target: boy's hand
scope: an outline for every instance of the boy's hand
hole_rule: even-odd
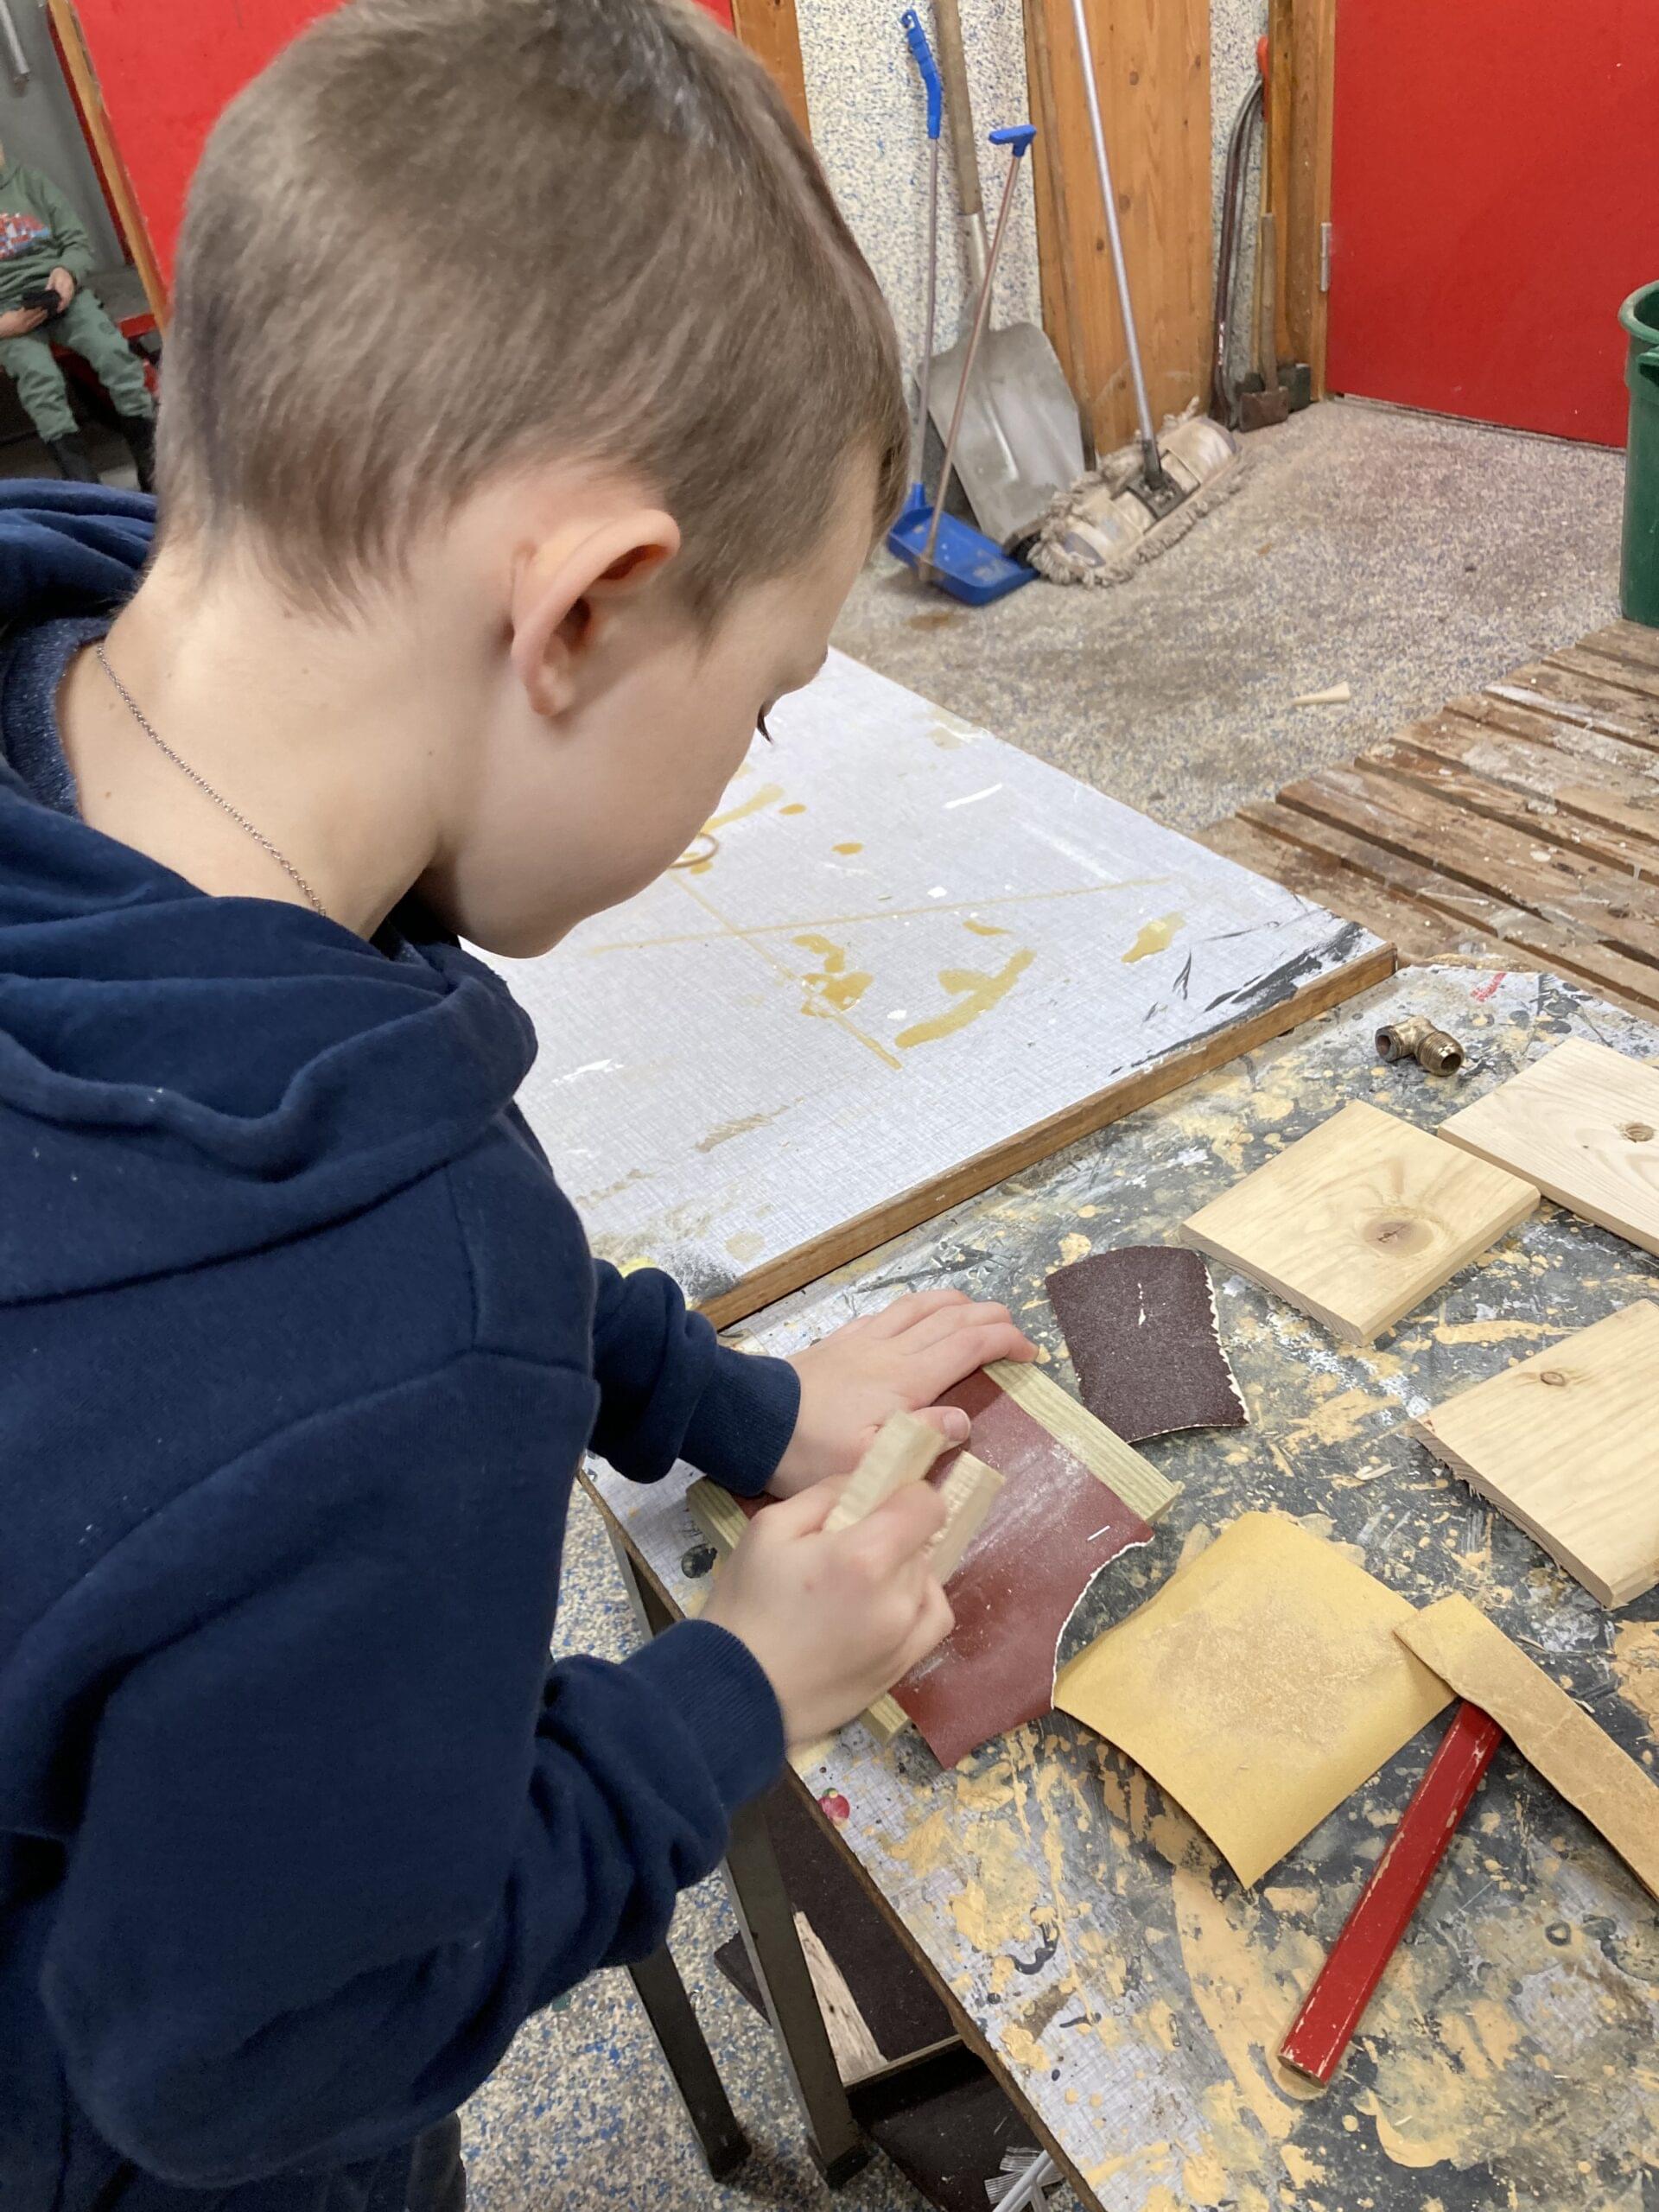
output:
[[[893,1686],[951,1631],[955,1617],[929,1567],[925,1548],[944,1524],[944,1507],[938,1489],[924,1482],[903,1490],[854,1527],[826,1535],[822,1526],[844,1485],[829,1481],[760,1514],[721,1567],[702,1615],[743,1641],[765,1671],[778,1698],[789,1743],[804,1743],[847,1722]]]
[[[47,319],[45,312],[40,309],[26,309],[19,308],[0,314],[0,341],[27,335],[40,327]]]
[[[62,308],[67,308],[72,302],[77,289],[76,280],[67,269],[60,265],[52,270],[46,280],[47,288],[56,293]]]
[[[952,1445],[967,1442],[969,1423],[960,1409],[938,1407],[934,1402],[975,1371],[995,1359],[1031,1360],[1037,1355],[1004,1306],[975,1302],[960,1291],[948,1289],[903,1296],[884,1309],[848,1324],[791,1359],[801,1382],[801,1401],[796,1431],[767,1488],[775,1496],[790,1497],[828,1477],[851,1472],[884,1422],[897,1411],[914,1412],[939,1428]]]

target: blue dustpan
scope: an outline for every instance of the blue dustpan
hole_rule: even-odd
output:
[[[921,483],[912,485],[905,509],[887,535],[887,550],[896,557],[916,569],[922,578],[966,605],[986,606],[1033,581],[1038,572],[1004,552],[995,543],[970,524],[948,514],[942,516],[931,559],[924,568],[922,557],[932,518],[932,504]]]

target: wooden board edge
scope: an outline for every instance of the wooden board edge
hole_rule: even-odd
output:
[[[1432,1427],[1432,1414],[1405,1424],[1406,1432],[1467,1486],[1472,1494],[1520,1530],[1608,1611],[1615,1611],[1659,1583],[1659,1564],[1643,1580],[1639,1573],[1628,1578],[1628,1583],[1612,1584],[1582,1561],[1560,1539],[1510,1499]]]
[[[1042,1121],[923,1184],[758,1268],[697,1306],[717,1329],[741,1320],[998,1183],[1208,1073],[1318,1017],[1389,978],[1398,966],[1394,946],[1381,941],[1343,967],[1306,984],[1274,1005]]]
[[[1338,1343],[1359,1349],[1369,1349],[1392,1323],[1383,1323],[1370,1335],[1363,1333],[1357,1325],[1287,1285],[1261,1268],[1245,1263],[1238,1255],[1194,1228],[1190,1221],[1180,1224],[1176,1233],[1179,1243],[1248,1280],[1267,1293],[1319,1324]]]
[[[92,156],[158,327],[165,328],[168,308],[168,293],[143,215],[108,116],[97,73],[73,0],[46,0],[46,11],[54,46]]]
[[[1037,1422],[1080,1460],[1144,1521],[1154,1525],[1180,1493],[1180,1489],[1039,1367],[1020,1362],[998,1361],[987,1367],[986,1373]]]
[[[796,0],[732,0],[734,28],[740,42],[762,63],[774,79],[803,134],[810,142],[811,133]]]

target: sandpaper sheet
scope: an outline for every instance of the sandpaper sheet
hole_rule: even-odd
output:
[[[1126,1247],[1090,1255],[1050,1274],[1046,1287],[1065,1339],[1085,1407],[1128,1443],[1198,1427],[1242,1427],[1249,1416],[1221,1341],[1208,1268],[1200,1253],[1182,1247]]]
[[[1138,1762],[1209,1835],[1245,1886],[1253,1885],[1451,1701],[1446,1685],[1398,1641],[1395,1631],[1416,1621],[1414,1609],[1332,1546],[1285,1516],[1256,1513],[1238,1518],[1126,1621],[1109,1631],[1061,1670],[1053,1701]]]
[[[893,1695],[947,1769],[988,1739],[1048,1712],[1052,1708],[1056,1649],[1065,1623],[1096,1573],[1122,1552],[1152,1541],[1151,1528],[982,1371],[970,1377],[942,1401],[967,1411],[973,1427],[967,1448],[1005,1476],[1005,1484],[989,1517],[965,1555],[949,1592],[957,1623],[950,1637],[894,1688]]]
[[[957,1625],[946,1642],[895,1686],[893,1694],[946,1769],[994,1737],[1052,1710],[1057,1644],[1067,1620],[1096,1573],[1122,1553],[1154,1541],[1150,1526],[982,1370],[944,1395],[941,1402],[968,1412],[972,1427],[965,1449],[1003,1474],[1006,1481],[991,1514],[970,1545],[949,1588]],[[957,1457],[952,1452],[938,1461],[928,1479],[941,1481]],[[770,1501],[744,1498],[738,1501],[750,1518]]]

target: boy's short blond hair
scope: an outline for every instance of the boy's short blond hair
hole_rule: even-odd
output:
[[[682,525],[681,585],[690,607],[706,623],[741,585],[786,572],[811,553],[830,524],[855,454],[874,465],[878,527],[903,495],[906,425],[894,334],[878,289],[778,92],[753,59],[685,0],[349,0],[305,33],[242,93],[215,127],[194,181],[180,246],[158,442],[164,531],[204,551],[245,530],[287,593],[301,603],[346,607],[398,568],[413,535],[503,469],[567,455],[632,470]]]

